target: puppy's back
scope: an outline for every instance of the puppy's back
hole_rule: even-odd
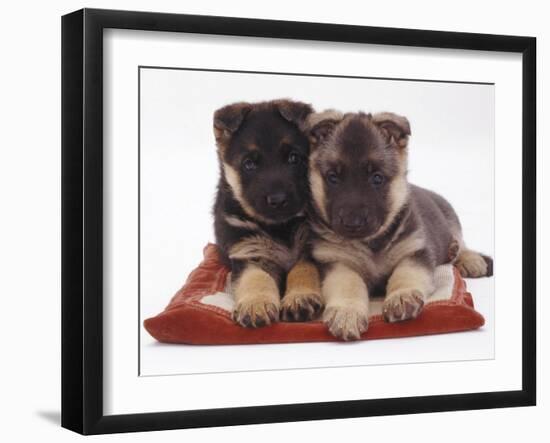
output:
[[[417,219],[425,233],[427,247],[431,250],[436,261],[435,265],[443,264],[449,261],[448,257],[449,247],[452,241],[457,239],[461,231],[460,223],[456,213],[448,201],[438,194],[430,190],[410,184],[410,197],[411,207],[415,214]]]

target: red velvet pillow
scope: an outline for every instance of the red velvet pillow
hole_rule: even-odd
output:
[[[209,244],[204,248],[204,260],[189,276],[186,283],[173,297],[165,310],[156,316],[145,320],[144,325],[147,331],[159,342],[191,344],[242,344],[332,341],[336,340],[320,321],[295,323],[279,322],[266,327],[254,329],[240,327],[233,322],[230,316],[233,300],[231,295],[225,292],[229,271],[220,261],[216,245]],[[397,323],[386,323],[381,316],[381,300],[371,300],[371,316],[368,330],[363,334],[362,339],[373,339],[403,337],[462,331],[480,328],[484,323],[483,315],[474,310],[472,296],[466,290],[466,285],[457,270],[450,265],[439,266],[436,272],[436,291],[427,301],[421,314],[416,319]]]

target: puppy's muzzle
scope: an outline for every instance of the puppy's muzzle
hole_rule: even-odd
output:
[[[360,230],[364,228],[366,224],[366,217],[362,215],[358,214],[353,214],[342,218],[341,223],[345,229],[351,232],[355,232]]]
[[[276,192],[266,196],[266,199],[268,206],[274,209],[278,209],[287,206],[288,202],[288,197],[286,193],[284,192]]]
[[[339,230],[345,235],[353,237],[361,235],[367,228],[367,211],[363,208],[359,208],[348,210],[341,208],[338,212],[337,222],[339,226]]]

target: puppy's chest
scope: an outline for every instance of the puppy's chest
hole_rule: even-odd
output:
[[[230,259],[243,260],[264,260],[276,263],[280,267],[288,271],[299,259],[306,245],[308,230],[306,225],[302,223],[291,229],[279,232],[273,232],[259,231],[243,238],[230,248],[229,255]]]
[[[415,253],[425,247],[425,239],[421,233],[416,233],[394,243],[389,243],[386,247],[379,249],[374,249],[363,240],[343,240],[335,238],[317,237],[312,240],[312,254],[315,260],[321,263],[328,264],[340,263],[360,274],[370,287],[384,286],[387,280],[399,263],[408,258],[413,257]]]
[[[318,262],[326,264],[341,263],[354,270],[364,278],[370,281],[385,280],[391,272],[394,265],[388,258],[386,254],[371,250],[366,243],[358,240],[356,241],[334,242],[323,239],[314,239],[312,243],[312,252],[313,256]]]

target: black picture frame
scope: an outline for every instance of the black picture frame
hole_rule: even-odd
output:
[[[536,38],[526,37],[401,29],[157,13],[83,9],[62,17],[62,426],[83,434],[93,434],[339,418],[536,405]],[[103,246],[103,110],[103,30],[107,28],[309,40],[505,52],[522,54],[523,77],[522,118],[523,253],[522,280],[522,390],[510,391],[314,403],[118,415],[103,415],[103,296],[102,292]]]

